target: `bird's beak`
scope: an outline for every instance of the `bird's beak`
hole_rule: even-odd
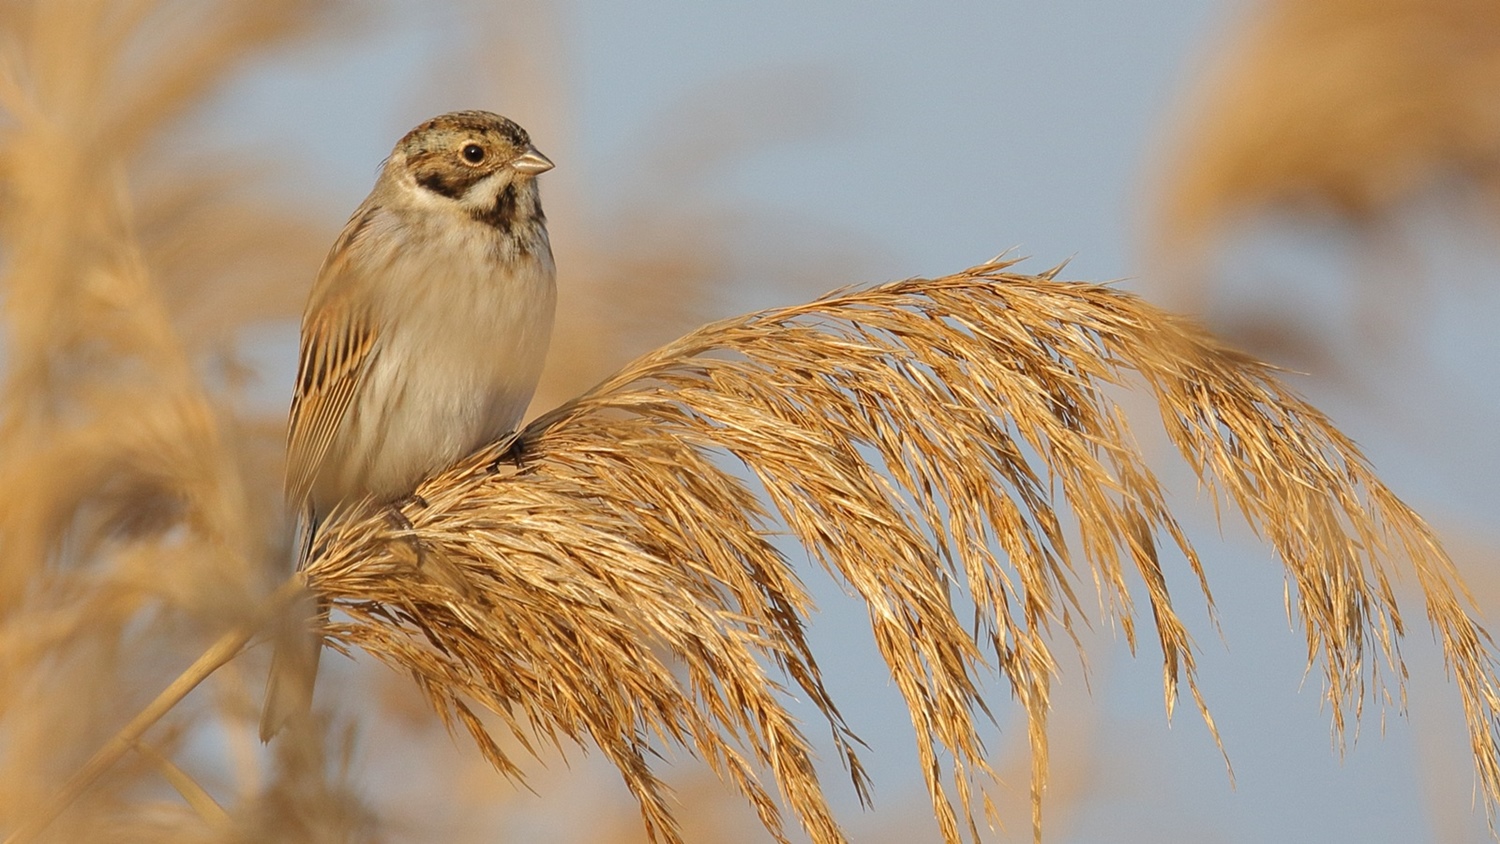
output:
[[[551,170],[555,166],[549,159],[531,146],[523,153],[511,161],[510,166],[513,170],[521,174],[533,176]]]

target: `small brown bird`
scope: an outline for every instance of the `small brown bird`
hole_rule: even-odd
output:
[[[486,111],[463,111],[435,117],[404,135],[384,164],[375,185],[336,240],[313,286],[303,319],[299,367],[290,414],[286,496],[301,519],[301,568],[320,524],[340,505],[367,498],[390,503],[412,492],[420,479],[516,429],[535,389],[549,340],[555,304],[555,271],[535,177],[553,166],[515,122]],[[310,709],[321,641],[300,633],[278,638],[260,728],[261,740],[268,741],[293,713]]]

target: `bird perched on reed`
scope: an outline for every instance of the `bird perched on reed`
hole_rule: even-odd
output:
[[[517,428],[534,391],[549,340],[555,304],[555,271],[535,177],[553,166],[516,123],[490,112],[464,111],[437,116],[405,134],[384,164],[374,187],[338,236],[314,283],[303,318],[298,374],[290,413],[286,494],[300,521],[299,567],[305,564],[320,524],[339,506],[368,498],[391,503],[410,493],[421,478]],[[262,741],[269,740],[294,713],[309,709],[322,640],[299,631],[278,637],[260,728]]]

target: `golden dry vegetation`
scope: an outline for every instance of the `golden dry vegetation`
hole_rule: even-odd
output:
[[[1114,288],[1022,274],[998,261],[955,275],[839,291],[809,303],[712,323],[641,357],[497,446],[424,483],[399,520],[375,508],[353,507],[326,530],[304,582],[340,608],[326,634],[334,646],[381,660],[429,703],[442,721],[500,771],[545,789],[524,758],[595,748],[618,770],[657,840],[676,841],[681,820],[725,798],[689,782],[680,809],[664,788],[661,755],[674,748],[707,762],[773,835],[842,841],[803,725],[786,710],[794,694],[816,704],[858,789],[861,745],[845,725],[806,637],[812,602],[777,541],[787,534],[868,606],[871,633],[911,713],[937,828],[949,842],[981,836],[993,767],[982,735],[1006,693],[1028,719],[1033,834],[1040,838],[1049,765],[1047,718],[1058,653],[1098,604],[1127,634],[1161,647],[1168,710],[1183,682],[1212,730],[1195,682],[1195,646],[1168,587],[1167,565],[1183,565],[1211,609],[1209,577],[1116,400],[1127,388],[1151,397],[1166,435],[1230,518],[1251,523],[1286,565],[1294,607],[1340,736],[1367,704],[1405,700],[1399,641],[1419,612],[1437,635],[1463,705],[1486,806],[1500,796],[1494,656],[1450,563],[1424,523],[1379,482],[1356,447],[1266,368],[1178,318]],[[324,242],[296,211],[244,200],[253,173],[183,173],[158,145],[246,59],[267,46],[331,34],[352,12],[327,2],[87,0],[65,3],[0,3],[0,185],[5,347],[0,462],[0,829],[14,841],[422,840],[421,808],[372,801],[352,783],[366,745],[353,722],[322,712],[263,752],[253,736],[265,655],[252,645],[299,597],[284,578],[289,538],[279,499],[282,418],[250,407],[230,336],[257,320],[292,317]],[[582,265],[600,288],[653,292],[638,314],[685,301],[715,266],[712,250],[611,260],[603,247]],[[411,804],[488,782],[450,759],[411,778]],[[1422,609],[1397,602],[1398,575],[1419,585]],[[381,695],[346,695],[340,705],[401,708]],[[633,243],[632,220],[594,243]],[[567,363],[588,372],[611,354],[606,348]]]

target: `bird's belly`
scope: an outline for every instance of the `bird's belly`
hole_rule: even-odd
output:
[[[449,371],[442,385],[424,383],[419,379],[397,377],[392,382],[393,389],[383,395],[372,394],[366,405],[382,405],[377,411],[360,413],[361,418],[380,420],[378,431],[361,424],[356,440],[364,447],[351,456],[359,461],[354,487],[381,500],[391,500],[411,491],[423,477],[452,463],[486,443],[496,439],[517,425],[532,392],[523,385],[507,384],[500,380],[482,378],[483,373]]]
[[[326,497],[333,502],[369,496],[386,502],[410,493],[422,478],[449,465],[518,427],[540,376],[552,322],[553,294],[549,277],[545,285],[508,285],[499,289],[471,288],[470,294],[417,303],[383,331],[377,351],[341,433],[343,462],[330,476]]]

